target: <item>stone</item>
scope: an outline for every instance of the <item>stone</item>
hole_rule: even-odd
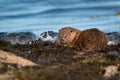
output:
[[[115,76],[118,72],[118,67],[113,65],[111,65],[105,68],[106,71],[103,76],[105,78],[109,78]]]

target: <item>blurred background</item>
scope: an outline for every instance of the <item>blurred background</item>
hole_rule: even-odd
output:
[[[33,32],[40,33],[44,31],[54,31],[58,32],[59,29],[64,27],[69,26],[82,30],[95,27],[105,32],[120,32],[120,0],[0,0],[0,32],[18,32],[29,31]]]

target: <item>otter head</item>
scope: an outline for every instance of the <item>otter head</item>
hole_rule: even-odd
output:
[[[70,45],[76,38],[77,36],[80,32],[81,31],[74,28],[68,27],[64,27],[66,28],[61,28],[63,29],[59,30],[59,36],[60,44]]]

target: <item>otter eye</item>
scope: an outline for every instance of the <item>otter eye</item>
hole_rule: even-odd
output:
[[[72,32],[72,30],[69,31]]]

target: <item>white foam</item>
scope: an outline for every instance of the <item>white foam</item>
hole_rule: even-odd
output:
[[[119,44],[114,41],[108,41],[107,45],[116,45]]]
[[[53,42],[51,43],[57,42],[58,38],[58,35],[57,35],[53,37],[48,34],[48,30],[46,33],[46,37],[44,37],[45,33],[42,34],[38,37],[44,41],[48,41]],[[53,33],[53,35],[54,35],[54,34]]]
[[[108,34],[108,45],[115,45],[120,44],[120,33],[117,32],[115,33]]]

